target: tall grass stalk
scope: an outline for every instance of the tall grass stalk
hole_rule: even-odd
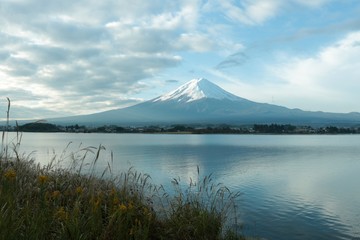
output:
[[[6,114],[6,125],[2,133],[1,149],[0,153],[0,157],[7,159],[8,157],[8,134],[9,128],[10,110],[11,102],[9,98],[7,97],[8,104]]]

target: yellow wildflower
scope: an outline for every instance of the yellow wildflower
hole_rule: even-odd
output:
[[[77,187],[75,191],[76,191],[77,194],[82,194],[83,193],[83,189],[80,185],[79,187]]]
[[[135,220],[135,225],[142,227],[141,226],[141,222],[137,217]]]
[[[55,214],[55,218],[59,220],[63,220],[62,221],[67,219],[68,218],[68,214],[65,210],[64,207],[60,207],[56,212]]]
[[[144,215],[148,217],[149,221],[152,217],[152,214],[147,207],[143,207],[143,211]]]
[[[143,207],[143,213],[146,215],[149,211],[147,207]]]
[[[49,179],[49,177],[45,175],[42,175],[38,176],[38,181],[42,184],[46,183]]]
[[[5,178],[9,180],[12,180],[16,178],[16,171],[14,169],[11,169],[7,170],[4,174]]]
[[[121,212],[122,210],[124,213],[127,209],[126,205],[124,204],[120,204],[119,208]]]
[[[91,201],[92,207],[93,212],[94,211],[97,211],[99,208],[101,204],[101,200],[99,197],[95,199],[94,197]]]
[[[113,202],[114,206],[115,205],[119,204],[120,201],[118,197],[114,197]]]
[[[55,199],[59,197],[61,193],[60,191],[56,190],[57,191],[53,191],[51,195],[53,199],[54,198]]]
[[[117,193],[116,189],[113,187],[111,190],[110,194],[111,196],[115,196]]]
[[[134,208],[134,205],[132,201],[130,201],[128,205],[128,209],[130,210]]]

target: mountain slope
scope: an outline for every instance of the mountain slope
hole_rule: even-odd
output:
[[[202,78],[193,80],[168,93],[153,99],[127,108],[119,109],[88,115],[78,116],[51,120],[51,122],[58,123],[74,123],[90,125],[109,124],[143,125],[156,124],[208,124],[217,123],[240,124],[268,123],[322,125],[327,125],[331,124],[340,125],[351,125],[360,123],[360,114],[356,113],[342,114],[318,112],[309,112],[296,109],[289,109],[284,107],[263,103],[258,103],[233,95],[207,80]]]

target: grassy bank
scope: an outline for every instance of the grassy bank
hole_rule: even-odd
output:
[[[190,183],[185,187],[180,185],[178,180],[173,179],[174,193],[170,195],[160,186],[153,186],[150,176],[139,173],[132,169],[126,172],[116,175],[111,172],[111,168],[106,169],[101,177],[94,173],[95,165],[99,158],[101,147],[97,150],[92,148],[87,149],[86,154],[92,154],[93,161],[90,166],[85,165],[83,158],[72,159],[71,167],[65,169],[57,166],[55,160],[45,166],[41,166],[30,159],[17,153],[18,144],[14,144],[12,150],[8,150],[8,145],[2,148],[0,159],[0,239],[244,239],[236,234],[236,229],[227,227],[236,224],[234,201],[239,195],[231,193],[224,185],[212,183],[211,175]]]

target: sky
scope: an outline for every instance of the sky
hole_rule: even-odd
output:
[[[5,119],[7,107],[7,97],[11,99],[11,117],[19,119],[37,119],[93,113],[124,107],[155,98],[195,78],[205,78],[234,94],[253,101],[312,111],[343,112],[360,112],[360,1],[356,0],[148,0],[61,0],[0,0],[0,113]]]

